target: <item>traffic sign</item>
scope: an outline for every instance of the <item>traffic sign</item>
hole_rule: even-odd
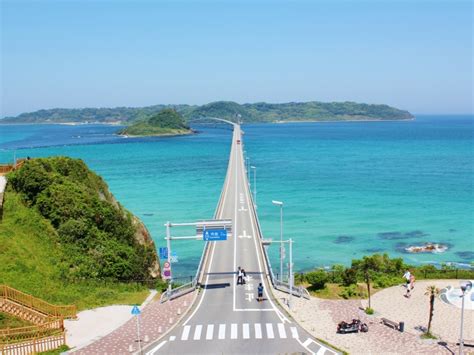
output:
[[[162,272],[163,279],[167,280],[171,279],[171,267],[170,263],[166,261],[163,265],[163,274]]]
[[[141,312],[137,305],[134,305],[131,312],[132,315],[139,315]]]
[[[168,257],[168,248],[166,247],[160,247],[159,250],[159,255],[160,259],[167,259]]]
[[[227,240],[227,230],[225,229],[207,229],[203,231],[203,240],[206,241],[222,241]]]
[[[174,251],[172,251],[171,254],[170,259],[171,263],[177,263],[178,261],[178,256],[176,252]]]

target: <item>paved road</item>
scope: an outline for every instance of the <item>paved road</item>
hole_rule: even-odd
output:
[[[226,241],[212,242],[205,269],[206,273],[200,298],[191,313],[165,338],[151,344],[144,349],[144,354],[259,354],[294,353],[335,354],[333,351],[318,343],[307,333],[284,314],[268,291],[270,286],[265,276],[265,267],[261,250],[257,226],[253,213],[253,208],[245,172],[242,147],[242,138],[240,126],[234,125],[233,140],[225,184],[216,218],[233,219],[233,235]],[[236,285],[237,278],[235,272],[239,265],[247,271],[248,279],[245,285]],[[259,282],[265,286],[264,301],[259,303],[255,298]]]

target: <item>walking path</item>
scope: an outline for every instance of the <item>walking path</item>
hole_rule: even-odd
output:
[[[442,280],[440,281],[428,281],[418,282],[415,286],[415,292],[409,300],[403,297],[405,289],[400,286],[391,287],[375,294],[372,298],[372,307],[378,312],[373,316],[369,316],[362,310],[366,305],[366,300],[326,300],[313,297],[309,300],[293,297],[291,315],[310,333],[352,354],[406,354],[410,353],[423,354],[451,354],[459,351],[456,345],[459,335],[460,309],[445,304],[438,298],[436,299],[432,332],[439,338],[435,340],[423,340],[418,336],[422,333],[414,329],[417,325],[427,325],[429,304],[428,296],[423,295],[427,285],[435,284],[439,287],[450,284],[457,285],[457,280]],[[356,317],[369,325],[369,332],[365,333],[336,334],[337,325],[341,320],[350,321]],[[401,333],[380,323],[381,316],[394,321],[406,321],[405,332]],[[465,340],[468,339],[474,328],[473,319],[473,311],[469,311],[470,315],[465,311]],[[274,291],[278,298],[287,300],[288,295],[278,291]],[[465,354],[474,353],[473,348],[465,348]],[[470,328],[470,332],[466,332],[466,328]]]
[[[160,303],[159,300],[153,300],[141,310],[140,321],[140,337],[144,347],[149,341],[153,341],[164,335],[182,316],[191,306],[196,293],[194,292],[188,294],[171,301]],[[105,354],[112,354],[116,355],[123,354],[130,354],[130,345],[134,351],[138,351],[137,332],[137,326],[135,317],[129,318],[123,325],[90,344],[77,349],[73,349],[67,353],[90,355]],[[91,330],[95,333],[98,326],[100,326],[100,319],[97,319],[97,323],[93,323]],[[129,315],[131,311],[131,306],[127,306]],[[84,327],[91,327],[90,323],[88,324],[84,323]],[[70,343],[68,337],[67,339],[68,346]]]

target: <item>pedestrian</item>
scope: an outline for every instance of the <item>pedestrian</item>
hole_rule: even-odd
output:
[[[406,282],[405,287],[406,285],[407,290],[408,289],[410,282],[410,280],[411,274],[409,270],[406,270],[405,275],[404,273],[403,278],[405,278]]]
[[[263,287],[262,283],[259,283],[258,290],[258,294],[257,301],[259,302],[263,301]]]
[[[412,273],[410,276],[410,289],[412,290],[414,289],[415,277]]]
[[[237,285],[243,284],[243,273],[241,268],[239,265],[237,272]]]
[[[243,274],[242,283],[244,284],[246,283],[246,279],[247,275],[246,276],[246,272],[242,267],[242,276]]]

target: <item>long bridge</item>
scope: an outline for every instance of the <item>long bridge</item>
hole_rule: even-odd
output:
[[[267,256],[262,243],[262,237],[257,215],[250,191],[245,168],[242,145],[243,139],[240,125],[226,121],[233,125],[233,138],[226,177],[214,217],[216,219],[231,219],[233,223],[232,235],[225,241],[207,242],[196,280],[202,289],[192,308],[176,327],[163,338],[148,345],[142,350],[146,355],[160,354],[275,354],[279,353],[334,354],[338,353],[315,339],[293,320],[275,298],[271,288],[278,287],[271,271]],[[247,282],[243,285],[237,285],[236,271],[239,265],[245,269],[248,275]],[[256,298],[257,287],[261,282],[264,287],[264,301],[258,302]]]

